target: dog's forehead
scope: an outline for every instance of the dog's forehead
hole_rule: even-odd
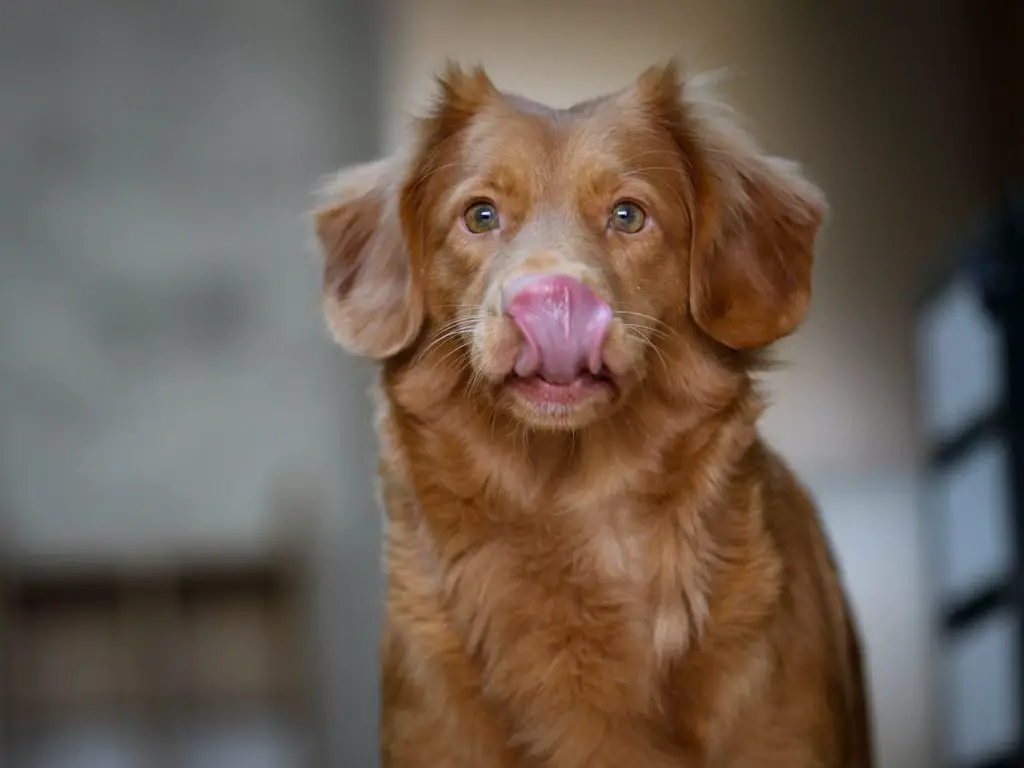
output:
[[[562,174],[568,171],[597,170],[626,170],[638,149],[654,149],[659,137],[656,125],[642,105],[630,99],[629,94],[617,93],[602,96],[564,108],[555,108],[519,95],[503,93],[500,100],[477,116],[466,136],[466,159],[471,167],[481,170],[497,165],[515,164],[524,169]]]

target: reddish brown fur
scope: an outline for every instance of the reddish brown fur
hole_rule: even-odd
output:
[[[384,641],[382,747],[385,766],[447,768],[757,766],[865,768],[872,762],[858,641],[814,507],[786,466],[759,438],[755,422],[763,409],[751,376],[764,346],[797,328],[809,301],[813,241],[825,207],[819,192],[790,165],[764,156],[695,80],[681,84],[674,66],[649,70],[631,89],[560,112],[498,92],[482,72],[447,71],[437,103],[407,153],[342,173],[316,220],[325,256],[326,314],[341,344],[382,362],[380,417],[382,497],[387,514],[388,601]],[[569,271],[608,299],[617,312],[605,354],[619,377],[616,395],[568,416],[538,415],[502,386],[518,341],[506,320],[492,310],[494,287],[511,275],[547,267]],[[497,237],[471,238],[453,225],[469,201],[483,194],[498,201],[504,227]],[[610,206],[623,196],[643,201],[654,223],[637,236],[610,235],[603,226]]]

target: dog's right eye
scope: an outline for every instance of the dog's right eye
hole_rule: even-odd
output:
[[[481,234],[499,229],[500,222],[495,205],[488,201],[478,201],[468,207],[463,217],[467,229],[474,234]]]
[[[625,200],[618,202],[613,208],[609,220],[609,226],[621,232],[628,234],[635,234],[644,228],[646,221],[646,214],[641,206],[633,201]]]

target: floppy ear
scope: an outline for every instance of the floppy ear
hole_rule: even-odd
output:
[[[804,318],[810,302],[815,238],[825,215],[826,203],[822,192],[804,177],[796,164],[763,155],[754,142],[739,129],[726,108],[708,95],[700,81],[690,81],[683,89],[682,103],[695,175],[694,237],[690,260],[690,311],[697,324],[711,337],[734,350],[762,347],[793,332]]]
[[[414,341],[423,323],[423,298],[403,236],[398,210],[398,191],[405,168],[404,156],[396,156],[344,169],[329,183],[324,193],[325,201],[314,213],[315,232],[323,256],[324,316],[334,340],[352,353],[380,360],[398,353]]]

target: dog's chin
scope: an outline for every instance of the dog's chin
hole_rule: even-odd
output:
[[[611,414],[619,397],[619,388],[612,376],[582,374],[569,383],[550,382],[538,376],[520,377],[513,374],[506,378],[500,386],[501,392],[500,403],[511,416],[529,428],[548,431],[569,431],[581,429]]]

